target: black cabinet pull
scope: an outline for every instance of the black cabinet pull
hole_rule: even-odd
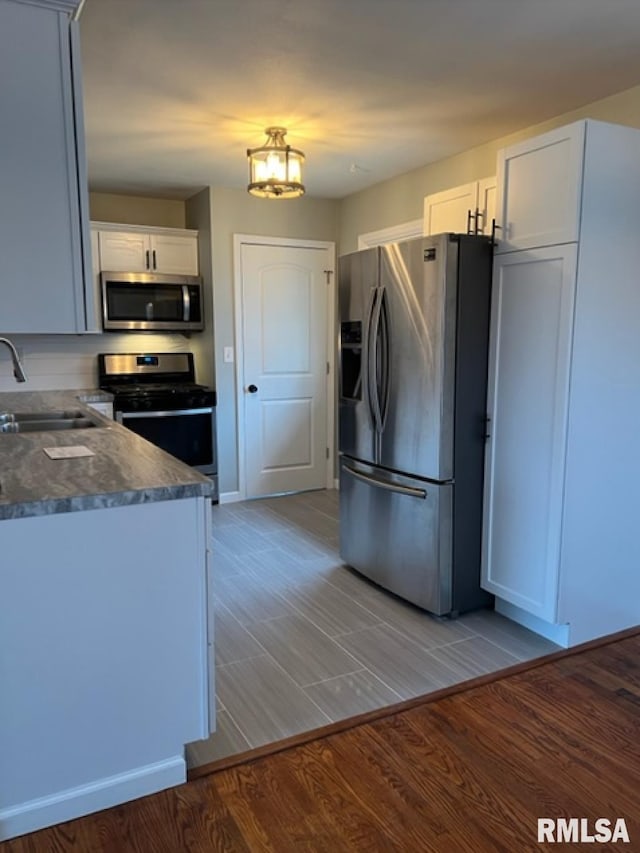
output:
[[[153,263],[153,269],[156,270],[157,268],[156,254],[156,250],[154,249],[152,253]]]
[[[475,220],[475,216],[472,212],[470,208],[468,211],[466,234],[472,234],[475,232],[472,228],[472,220]]]
[[[146,256],[146,268],[149,269],[150,269],[150,253],[147,249],[145,254]]]
[[[496,230],[502,230],[502,226],[497,225],[495,218],[492,221],[491,238],[491,242],[494,247],[497,245],[496,234]]]

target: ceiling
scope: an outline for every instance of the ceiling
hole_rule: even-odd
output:
[[[184,199],[205,186],[246,187],[246,148],[262,145],[268,124],[288,127],[287,141],[307,154],[306,185],[309,196],[338,198],[640,83],[640,2],[634,0],[291,0],[87,0],[80,18],[90,187],[94,190]]]

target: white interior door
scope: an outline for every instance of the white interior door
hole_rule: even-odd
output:
[[[333,249],[325,244],[304,246],[254,244],[242,242],[240,246],[243,349],[241,406],[244,416],[245,497],[256,497],[284,492],[322,488],[327,485],[327,431],[328,295],[326,270],[333,270]]]

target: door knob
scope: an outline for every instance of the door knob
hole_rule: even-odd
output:
[[[250,384],[247,389],[249,393],[255,394],[258,390],[258,387],[254,384]]]

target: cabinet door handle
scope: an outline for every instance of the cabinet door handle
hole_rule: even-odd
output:
[[[472,228],[472,220],[475,220],[475,216],[472,212],[470,208],[468,211],[467,224],[466,233],[468,234],[472,234],[475,232]]]
[[[491,238],[491,242],[493,246],[497,246],[496,234],[496,230],[502,230],[502,226],[497,225],[495,219],[496,218],[492,219]]]
[[[476,208],[475,217],[475,234],[484,234],[484,212]]]
[[[153,269],[155,270],[157,269],[156,254],[156,250],[154,249],[152,253],[153,263]]]
[[[150,269],[150,254],[149,250],[146,250],[145,254],[146,256],[146,268],[149,269]]]

